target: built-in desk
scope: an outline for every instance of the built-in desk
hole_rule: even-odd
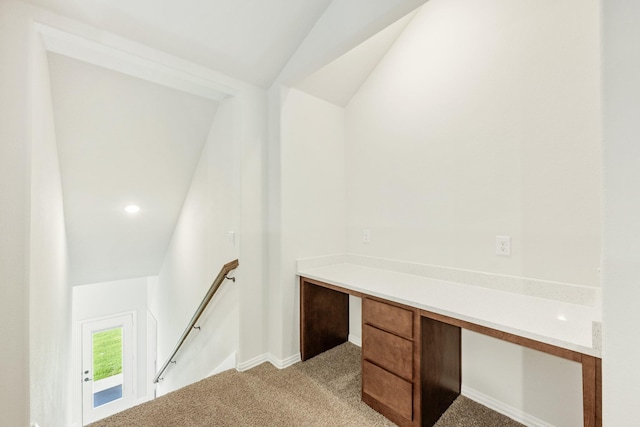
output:
[[[349,294],[363,298],[363,400],[399,425],[431,426],[461,392],[461,328],[473,331],[577,362],[582,364],[584,427],[601,426],[601,352],[592,346],[592,322],[597,319],[596,310],[591,307],[444,281],[357,265],[344,263],[299,270],[301,293],[301,358],[306,360],[347,340],[349,331]]]

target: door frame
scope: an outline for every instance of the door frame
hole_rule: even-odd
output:
[[[146,383],[146,390],[147,400],[152,400],[156,398],[157,390],[156,384],[152,381],[156,374],[158,369],[157,364],[157,320],[151,311],[147,308],[146,317],[146,349],[147,353],[146,370],[147,374]]]
[[[133,310],[79,321],[80,343],[80,386],[82,425],[86,425],[124,410],[135,405],[137,400],[137,312]],[[85,394],[85,350],[86,339],[85,328],[93,324],[98,324],[95,330],[102,329],[106,330],[123,325],[123,400],[114,405],[106,404],[91,412],[87,412],[87,403],[92,408],[92,398],[88,398]],[[130,321],[130,332],[126,334],[124,325]],[[111,326],[100,328],[100,324],[108,325],[111,321]],[[92,367],[89,375],[93,376]],[[93,364],[91,349],[91,364]]]

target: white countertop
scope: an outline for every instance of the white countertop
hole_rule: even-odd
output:
[[[593,347],[593,321],[599,321],[598,312],[594,307],[567,303],[515,293],[456,283],[391,271],[351,264],[343,263],[318,267],[298,269],[298,275],[358,292],[378,297],[421,309],[477,324],[592,356],[601,357],[601,351]]]

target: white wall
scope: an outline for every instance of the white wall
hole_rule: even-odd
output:
[[[32,12],[40,23],[69,33],[60,37],[55,34],[47,33],[47,40],[52,42],[55,51],[105,66],[168,86],[209,97],[213,92],[217,95],[225,94],[232,105],[233,112],[227,129],[234,135],[230,150],[234,156],[223,160],[232,163],[232,199],[215,200],[216,203],[231,206],[234,213],[237,250],[236,255],[240,260],[240,267],[236,273],[238,279],[240,336],[237,348],[239,362],[251,360],[264,354],[266,349],[266,252],[266,148],[266,95],[264,91],[217,72],[132,42],[101,30],[34,8]],[[105,52],[124,52],[124,63],[120,54],[105,57]],[[74,41],[78,36],[81,49]],[[213,277],[206,277],[209,284]],[[203,296],[198,296],[198,303]]]
[[[30,305],[29,309],[30,365],[30,403],[31,421],[42,425],[66,427],[71,423],[71,392],[72,382],[72,359],[71,290],[68,279],[68,253],[60,174],[54,125],[47,58],[40,39],[33,37],[31,74],[32,82],[31,114],[31,224],[30,247]]]
[[[0,394],[0,410],[3,424],[21,426],[36,422],[52,426],[68,426],[70,418],[69,390],[71,329],[70,294],[66,277],[67,264],[66,239],[60,192],[60,181],[53,128],[46,57],[40,40],[33,36],[30,11],[20,3],[2,1],[0,8],[0,85],[0,208],[2,244],[0,248],[0,273],[3,284],[0,299],[0,332],[3,362],[0,374],[4,381]]]
[[[427,3],[347,107],[348,250],[352,252],[460,268],[588,285],[599,286],[600,229],[599,46],[598,9],[596,0],[563,2],[434,0]],[[496,234],[512,236],[512,257],[496,257],[494,247]],[[362,245],[361,228],[372,228],[372,244]]]
[[[0,389],[0,410],[5,424],[15,426],[23,426],[29,424],[29,283],[28,272],[29,214],[29,142],[28,127],[29,77],[27,72],[29,51],[28,32],[28,21],[26,15],[13,3],[0,2],[0,83],[0,234],[2,241],[0,248],[0,351],[3,359],[0,369],[0,376],[3,380],[3,385]]]
[[[601,199],[599,92],[599,11],[597,2],[482,2],[433,0],[426,5],[346,108],[345,129],[347,213],[347,251],[359,254],[599,287]],[[269,164],[279,165],[278,173],[270,173],[276,198],[271,201],[271,229],[283,238],[271,243],[272,282],[281,278],[283,285],[270,287],[271,332],[276,334],[269,348],[291,349],[297,342],[297,327],[287,327],[298,302],[294,282],[288,283],[295,257],[326,254],[327,250],[287,237],[288,227],[304,237],[326,213],[321,209],[310,215],[288,201],[287,186],[310,188],[308,193],[289,193],[304,204],[306,196],[313,194],[317,204],[330,204],[337,196],[313,190],[318,178],[312,173],[287,172],[290,165],[316,163],[323,158],[306,146],[314,139],[324,118],[316,110],[292,97],[293,90],[280,89],[278,100],[271,89],[272,108],[281,105],[281,121],[271,137],[280,139]],[[508,348],[487,338],[464,332],[464,385],[521,411],[558,425],[581,424],[581,402],[575,398],[560,406],[553,403],[565,395],[581,396],[580,366],[515,346]],[[512,256],[504,259],[495,255],[495,235],[512,236]],[[366,245],[361,242],[362,228],[372,229],[372,242]],[[554,384],[559,378],[564,387],[549,395],[544,386]],[[314,149],[340,151],[323,141]],[[499,372],[506,363],[515,376]],[[288,147],[296,147],[295,156],[287,157]],[[334,240],[334,252],[340,251],[338,240]],[[283,324],[280,342],[278,326]],[[286,120],[291,111],[295,120]]]
[[[54,14],[16,2],[0,0],[0,157],[0,229],[3,239],[0,249],[0,274],[3,282],[0,301],[0,334],[2,341],[3,364],[0,373],[5,385],[0,391],[0,410],[3,414],[2,422],[18,426],[29,424],[29,279],[30,175],[29,140],[32,128],[30,121],[30,95],[45,96],[31,87],[29,62],[32,50],[29,44],[37,37],[36,29],[29,25],[32,20],[48,25],[84,39],[91,42],[133,55],[143,66],[153,63],[186,73],[198,80],[207,82],[205,92],[209,93],[214,87],[232,94],[237,103],[231,125],[234,133],[233,156],[235,181],[233,204],[240,233],[236,235],[242,267],[236,272],[242,285],[240,292],[240,326],[242,333],[238,347],[241,360],[248,360],[263,354],[266,348],[266,309],[264,284],[266,273],[265,237],[266,211],[266,96],[265,92],[213,71],[181,60]],[[36,420],[42,425],[50,425],[49,420]],[[159,77],[150,71],[151,77]]]
[[[237,139],[235,144],[234,168],[236,175],[236,189],[234,202],[239,218],[239,233],[236,237],[239,247],[240,266],[236,274],[239,291],[240,307],[239,321],[240,331],[238,354],[238,362],[243,363],[259,358],[267,349],[267,268],[267,149],[267,96],[265,91],[244,86],[237,96],[235,108],[237,112],[233,118],[234,132]]]
[[[299,352],[298,299],[298,285],[295,278],[295,258],[300,256],[324,254],[327,250],[344,252],[342,231],[331,231],[330,236],[340,234],[340,239],[331,243],[331,250],[326,243],[329,236],[322,236],[323,242],[314,249],[314,241],[306,241],[299,247],[294,246],[301,240],[292,237],[287,228],[301,230],[307,237],[315,234],[319,230],[313,230],[319,217],[302,218],[295,215],[299,209],[292,198],[296,193],[285,189],[309,185],[309,192],[305,194],[303,189],[294,190],[306,200],[313,196],[314,205],[334,204],[337,196],[326,191],[332,184],[324,187],[316,173],[327,176],[320,163],[304,154],[302,158],[296,158],[287,153],[295,143],[321,153],[321,159],[333,158],[332,163],[344,156],[327,140],[321,140],[324,148],[312,147],[311,143],[322,138],[304,132],[304,126],[313,126],[313,117],[295,113],[303,121],[297,125],[282,115],[292,115],[297,107],[307,103],[318,103],[314,111],[325,109],[326,113],[317,118],[324,123],[337,113],[335,108],[326,103],[321,107],[319,101],[303,101],[304,95],[298,94],[289,97],[289,88],[305,77],[327,64],[422,4],[426,0],[398,0],[388,1],[354,0],[346,2],[332,2],[275,80],[268,92],[268,131],[269,135],[267,180],[268,206],[266,227],[268,239],[266,250],[268,267],[267,272],[269,352],[275,362],[286,364],[293,362]],[[304,163],[313,173],[300,173]],[[328,206],[323,206],[317,213],[321,215],[327,212]],[[284,217],[295,218],[295,224],[291,223]],[[328,129],[321,131],[329,133],[336,131]],[[291,130],[285,129],[289,125],[293,126]]]
[[[151,297],[150,310],[158,322],[158,368],[164,362],[180,337],[222,266],[238,257],[238,246],[231,243],[228,236],[229,230],[237,234],[239,223],[236,193],[238,189],[234,147],[234,117],[237,100],[230,98],[221,103],[194,175],[160,273],[157,285]],[[178,363],[169,367],[159,388],[162,394],[206,377],[232,353],[237,352],[239,343],[239,285],[226,280],[199,323],[201,330],[194,332],[174,359]]]
[[[637,398],[640,394],[640,372],[634,368],[640,358],[640,341],[638,337],[640,314],[637,305],[640,300],[640,198],[640,170],[638,166],[640,157],[640,145],[637,140],[640,129],[640,52],[637,47],[640,42],[640,3],[616,0],[602,2],[603,14],[603,85],[604,169],[604,190],[605,194],[604,225],[603,334],[603,418],[605,427],[637,424]]]
[[[346,108],[347,250],[354,253],[492,273],[505,274],[598,287],[601,243],[601,168],[599,104],[599,6],[597,1],[542,2],[494,0],[432,0],[424,6]],[[555,425],[581,425],[580,400],[554,406],[555,401],[565,397],[558,387],[552,392],[541,391],[539,384],[561,382],[572,395],[581,395],[580,366],[517,348],[507,351],[489,339],[463,333],[463,384]],[[495,256],[496,235],[512,236],[511,257]],[[362,228],[371,228],[371,244],[362,244]],[[505,374],[507,364],[516,375]]]
[[[81,324],[86,321],[131,312],[135,313],[135,334],[136,379],[135,392],[137,401],[142,401],[152,398],[148,393],[148,385],[152,379],[147,376],[147,300],[148,278],[144,277],[77,286],[73,287],[74,357],[74,372],[78,373],[73,392],[75,422],[81,425],[81,406],[80,408],[82,386],[80,378],[82,367],[80,358],[81,350]]]
[[[582,426],[582,372],[580,364],[503,341],[468,331],[463,330],[462,341],[462,394],[509,415],[527,425]]]
[[[281,287],[272,287],[269,294],[270,324],[270,351],[278,361],[299,353],[299,287],[296,281],[296,259],[323,254],[341,253],[345,246],[344,137],[344,109],[294,89],[282,90],[281,111],[280,171],[280,215],[279,252],[270,256],[281,255],[279,267],[283,282]]]

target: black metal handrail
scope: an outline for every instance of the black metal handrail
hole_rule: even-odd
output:
[[[201,329],[195,326],[198,320],[222,283],[226,279],[236,282],[234,277],[228,277],[228,273],[238,267],[239,263],[237,259],[224,265],[213,282],[207,293],[203,299],[185,330],[179,339],[170,356],[165,362],[154,378],[153,382],[156,383],[162,378],[162,375],[171,363],[176,363],[173,359],[185,341],[189,334],[194,329]]]

